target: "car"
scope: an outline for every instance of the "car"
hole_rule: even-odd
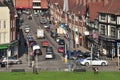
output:
[[[42,47],[46,47],[49,46],[49,42],[45,40],[46,41],[42,41],[42,43],[41,41]]]
[[[45,24],[44,27],[46,31],[50,32],[50,26],[47,24]]]
[[[64,45],[65,43],[64,39],[60,39],[58,43],[60,45]]]
[[[53,52],[53,48],[51,46],[47,46],[46,48],[46,52]]]
[[[91,52],[87,52],[89,51],[83,53],[84,58],[91,57]],[[99,57],[93,53],[92,56],[95,57]]]
[[[76,56],[81,58],[84,57],[83,54],[84,53],[80,50],[76,50]]]
[[[35,40],[31,38],[32,39],[28,39],[28,43],[31,48],[32,46],[32,44],[37,41],[35,41]]]
[[[30,31],[30,26],[26,25],[25,28],[25,33],[29,33]]]
[[[100,65],[98,66],[104,66],[108,65],[108,61],[104,60],[101,60],[95,57],[91,59],[91,57],[88,57],[84,59],[80,59],[76,60],[76,63],[81,63],[79,64],[87,66],[92,65],[98,65],[96,66]]]
[[[53,38],[55,38],[59,35],[55,32],[51,32],[51,37]]]
[[[63,39],[59,36],[58,35],[55,39],[56,42],[58,43],[60,39]]]
[[[64,53],[64,51],[65,51],[63,46],[58,47],[58,51],[57,49],[58,53]]]
[[[52,52],[46,52],[45,59],[50,59],[54,58],[54,53]]]
[[[54,58],[54,54],[53,49],[51,46],[47,46],[49,47],[46,47],[46,53],[45,58],[48,59]]]
[[[2,63],[8,64],[6,63],[11,64],[22,64],[22,60],[20,59],[15,58],[17,57],[5,57],[2,59]]]
[[[67,59],[74,60],[75,59],[75,55],[73,51],[67,50]]]
[[[47,23],[47,19],[45,17],[41,17],[40,20],[41,25],[42,24],[46,24]]]

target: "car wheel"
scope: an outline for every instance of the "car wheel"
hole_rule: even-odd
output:
[[[18,61],[17,64],[21,64],[22,63]]]
[[[107,63],[103,62],[102,61],[101,66],[105,66],[106,64]]]
[[[87,66],[89,66],[89,63],[87,62],[84,64]]]

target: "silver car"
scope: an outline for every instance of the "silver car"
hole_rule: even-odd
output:
[[[2,63],[8,64],[6,63],[11,64],[11,63],[14,64],[22,64],[22,60],[20,59],[15,58],[17,57],[5,57],[2,59]]]

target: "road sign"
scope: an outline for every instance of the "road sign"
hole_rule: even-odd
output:
[[[120,42],[117,42],[117,46],[120,47]]]

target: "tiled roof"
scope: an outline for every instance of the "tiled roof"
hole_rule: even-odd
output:
[[[0,7],[5,6],[0,0]]]
[[[44,9],[48,9],[48,4],[47,0],[41,0],[41,8]]]
[[[111,4],[109,5],[108,12],[111,13],[117,14],[120,15],[120,2],[119,4],[120,0],[112,0]]]
[[[32,0],[16,0],[16,8],[32,8]]]
[[[93,2],[95,3],[90,3],[88,4],[89,14],[90,20],[93,21],[98,17],[98,12],[103,9],[103,4],[100,2]]]

